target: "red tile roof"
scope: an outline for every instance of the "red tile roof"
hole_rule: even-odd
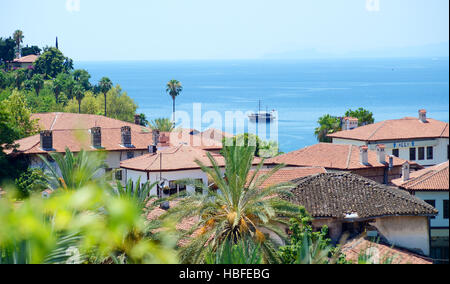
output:
[[[278,171],[274,174],[261,185],[260,188],[266,188],[270,186],[293,181],[297,179],[317,174],[326,173],[326,170],[322,167],[303,167],[301,168],[288,168],[282,169]],[[257,177],[269,173],[271,169],[263,169],[258,172]],[[249,179],[255,173],[252,170],[249,175]]]
[[[377,123],[359,127],[355,129],[343,131],[328,135],[329,137],[364,141],[399,140],[425,138],[449,138],[449,124],[444,122],[428,118],[426,123],[421,122],[418,118],[410,117],[405,117],[405,118],[393,120],[388,120]]]
[[[121,162],[121,167],[127,169],[139,171],[149,172],[172,171],[195,169],[200,169],[200,168],[195,161],[198,160],[208,166],[212,166],[207,156],[208,152],[197,147],[182,145],[176,147],[170,147],[161,151],[160,153],[154,154],[149,154]],[[224,157],[218,154],[212,154],[220,167],[225,167],[225,161]],[[261,162],[260,158],[255,158],[254,163],[255,165]]]
[[[92,147],[90,130],[82,129],[78,130],[53,130],[53,151],[62,153],[65,152],[66,147],[73,152],[78,152],[82,149],[91,151],[98,150]],[[148,150],[148,146],[152,144],[153,140],[151,133],[133,132],[132,133],[131,143],[135,147],[127,148],[121,145],[121,129],[119,128],[101,129],[102,141],[102,150],[111,151],[136,150]],[[20,146],[15,151],[25,154],[44,154],[49,152],[41,149],[40,140],[40,134],[32,136],[14,142]],[[14,152],[10,150],[6,153],[8,154]]]
[[[27,56],[26,56],[19,58],[13,60],[14,63],[33,63],[37,60],[39,56],[35,55],[29,55]]]
[[[320,143],[315,145],[307,147],[303,149],[288,153],[268,160],[267,163],[285,164],[290,166],[313,167],[323,167],[329,169],[347,170],[362,169],[378,167],[386,167],[386,165],[378,162],[376,151],[368,151],[368,157],[369,165],[364,165],[360,163],[360,152],[359,147],[353,145],[349,145],[325,143]],[[394,157],[394,166],[401,166],[407,161],[402,159]],[[386,162],[389,162],[389,156],[386,155]]]
[[[449,161],[429,168],[414,172],[410,173],[410,179],[405,182],[402,178],[398,179],[392,181],[392,183],[404,189],[412,191],[449,191]]]
[[[197,134],[195,135],[201,136],[204,138],[209,139],[222,143],[223,138],[230,138],[234,136],[234,135],[227,133],[217,129],[211,128],[203,132]]]
[[[433,264],[432,260],[415,254],[406,250],[392,247],[384,244],[380,244],[376,243],[361,238],[359,239],[355,239],[349,242],[342,246],[342,251],[346,256],[346,260],[356,264],[358,263],[358,259],[360,255],[367,255],[376,263],[382,264],[386,261],[389,261],[393,264]]]

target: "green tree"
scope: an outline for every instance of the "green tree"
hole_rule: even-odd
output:
[[[176,97],[178,97],[181,93],[183,90],[182,83],[176,80],[172,80],[167,83],[167,85],[166,92],[170,95],[173,101],[173,123],[175,123],[175,103]]]
[[[107,98],[107,104],[108,114],[107,112],[108,117],[120,120],[129,122],[134,123],[134,116],[137,110],[137,106],[133,100],[128,96],[126,92],[123,92],[120,86],[117,85],[111,89],[108,93]],[[102,97],[98,96],[97,99],[102,110],[104,108],[104,101]]]
[[[159,119],[155,119],[150,122],[149,127],[154,130],[157,130],[161,132],[171,132],[174,130],[174,126],[170,119],[166,118],[157,118]]]
[[[15,47],[15,41],[11,38],[5,38],[7,39],[0,38],[0,65],[6,62],[12,61],[13,60],[15,56],[15,51],[14,53]]]
[[[20,175],[19,179],[16,179],[15,184],[19,193],[19,198],[23,199],[29,197],[31,193],[36,192],[40,192],[43,190],[47,189],[44,174],[41,169],[27,169],[27,171]]]
[[[105,106],[104,112],[104,116],[107,116],[107,93],[111,90],[113,86],[112,82],[109,78],[105,77],[104,77],[100,80],[99,85],[100,90],[103,94],[104,96],[104,108]]]
[[[182,199],[178,205],[170,210],[164,218],[172,218],[179,222],[184,219],[195,216],[201,216],[200,221],[190,230],[181,236],[187,238],[197,231],[196,237],[191,238],[189,243],[180,250],[180,257],[183,263],[204,263],[207,253],[204,248],[209,244],[215,252],[222,244],[229,241],[236,244],[242,240],[249,239],[261,247],[264,263],[276,263],[280,261],[276,249],[275,243],[262,232],[271,232],[282,239],[288,238],[281,226],[289,224],[289,218],[296,218],[306,214],[304,208],[294,205],[279,198],[280,193],[290,195],[289,189],[293,186],[288,183],[271,186],[261,189],[261,185],[282,167],[282,165],[277,166],[266,174],[259,174],[264,162],[259,164],[255,171],[251,174],[252,165],[254,161],[255,147],[224,147],[225,175],[212,155],[208,153],[209,165],[196,161],[201,168],[220,190],[216,190],[197,183],[190,183],[198,187],[202,186],[206,194],[195,194]]]
[[[73,89],[73,94],[78,103],[79,108],[78,113],[81,113],[81,104],[84,97],[84,91],[83,87],[79,84],[76,84]]]
[[[140,125],[146,127],[149,123],[149,121],[147,119],[145,114],[144,113],[140,113],[142,114],[139,114],[139,119]]]
[[[26,72],[24,69],[18,69],[14,71],[13,70],[14,86],[14,87],[18,89],[19,90],[21,89],[23,84],[26,80],[27,79]]]
[[[45,79],[51,79],[55,78],[58,74],[63,72],[68,73],[73,67],[73,61],[70,59],[64,56],[62,52],[55,48],[49,48],[35,61],[35,71],[39,74],[43,74]]]
[[[86,70],[80,69],[78,69],[73,71],[73,79],[79,84],[86,90],[90,90],[91,89],[91,85],[89,81],[89,80],[91,77],[91,76]]]
[[[39,96],[39,94],[44,85],[44,80],[41,74],[36,74],[32,76],[31,82],[32,86],[34,89],[37,95]]]
[[[31,136],[39,132],[39,127],[37,121],[31,119],[31,111],[28,107],[25,97],[21,91],[14,90],[11,95],[8,99],[4,101],[4,104],[9,111],[10,114],[8,123],[9,122],[15,130],[17,134],[17,139]]]
[[[0,103],[0,181],[8,177],[9,173],[10,167],[6,154],[4,152],[5,150],[9,150],[14,148],[14,142],[18,137],[16,130],[12,126],[9,112],[6,106],[2,103]]]
[[[341,130],[341,122],[339,118],[331,116],[332,115],[327,114],[319,118],[318,122],[319,126],[315,130],[315,135],[317,138],[319,142],[331,143],[332,139],[328,137],[328,135],[337,132]]]
[[[65,155],[58,153],[49,153],[50,157],[57,163],[55,165],[51,164],[46,157],[41,155],[39,156],[46,166],[46,172],[45,170],[46,179],[50,187],[55,190],[59,189],[66,190],[76,190],[81,188],[94,181],[102,186],[106,186],[106,176],[103,174],[106,167],[104,153],[91,152],[87,152],[83,150],[76,154],[73,154],[67,147]]]
[[[35,55],[39,55],[41,53],[41,49],[37,46],[33,46],[29,47],[27,46],[22,48],[22,56]]]
[[[20,30],[16,30],[13,35],[13,39],[14,39],[16,46],[16,50],[17,54],[21,55],[21,43],[23,43],[24,36],[22,31]]]
[[[359,126],[365,125],[372,124],[376,121],[375,120],[373,116],[373,113],[363,108],[360,108],[354,111],[352,109],[348,110],[345,114],[346,117],[351,117],[358,118],[359,122]]]

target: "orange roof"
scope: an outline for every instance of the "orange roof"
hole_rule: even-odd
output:
[[[64,153],[67,146],[71,152],[78,152],[82,149],[87,150],[98,150],[91,146],[91,137],[90,130],[82,129],[78,130],[53,130],[53,149],[57,152]],[[111,129],[103,129],[101,130],[103,150],[110,151],[133,150],[148,150],[148,146],[152,144],[152,133],[132,132],[131,142],[134,147],[128,148],[121,145],[121,128],[113,128]],[[44,154],[49,152],[41,149],[40,140],[40,134],[32,136],[14,142],[20,146],[15,150],[24,154]],[[10,150],[6,153],[11,153],[14,151]]]
[[[355,129],[343,131],[328,135],[329,137],[336,138],[349,139],[363,141],[402,140],[407,139],[430,138],[449,138],[449,124],[447,123],[429,118],[426,123],[421,122],[418,118],[406,117],[405,118],[393,120],[388,120],[377,123],[359,127]]]
[[[326,173],[326,170],[322,167],[303,167],[301,168],[288,168],[282,169],[278,171],[274,174],[261,185],[260,188],[266,188],[270,186],[293,181],[297,179],[317,174]],[[271,169],[263,169],[258,172],[257,177],[269,173]],[[253,175],[254,171],[249,172],[249,179]]]
[[[171,146],[186,145],[197,147],[207,150],[218,150],[222,149],[222,142],[214,139],[210,139],[209,136],[204,135],[204,136],[198,134],[196,135],[191,135],[191,130],[186,129],[176,130],[170,133],[164,132],[160,134],[165,135],[169,137],[169,143]]]
[[[410,178],[408,181],[404,182],[402,178],[398,179],[392,181],[392,183],[404,189],[414,191],[449,191],[449,161],[429,168],[414,172],[410,173]]]
[[[381,264],[385,262],[390,260],[392,264],[433,264],[433,261],[429,259],[415,254],[406,250],[397,248],[383,244],[375,243],[361,238],[359,239],[355,239],[349,242],[342,246],[342,251],[346,256],[346,260],[356,264],[358,263],[358,259],[360,255],[368,255],[374,261]]]
[[[55,112],[51,113],[33,114],[30,119],[37,119],[42,130],[62,130],[85,129],[90,129],[94,127],[101,127],[102,129],[111,128],[120,128],[124,126],[131,126],[132,131],[139,132],[151,132],[151,129],[138,125],[103,116],[97,115],[84,114],[66,113],[60,113]]]
[[[386,167],[386,165],[378,162],[376,151],[368,150],[368,165],[364,165],[360,163],[360,148],[354,145],[349,145],[325,143],[320,143],[315,145],[307,147],[303,149],[285,154],[268,160],[267,163],[285,164],[291,166],[314,167],[322,167],[330,169],[346,170],[361,169],[379,167]],[[401,166],[407,161],[402,159],[394,157],[394,166]],[[389,156],[386,155],[386,162],[389,162]]]
[[[13,63],[33,63],[37,60],[39,56],[37,55],[29,55],[27,56],[26,56],[19,58],[13,60]]]
[[[207,130],[197,134],[195,135],[201,136],[205,139],[209,139],[222,143],[223,138],[229,138],[233,137],[233,135],[214,128],[211,128]]]
[[[161,152],[154,154],[149,154],[145,155],[121,162],[121,167],[127,169],[139,171],[149,172],[172,171],[195,169],[200,169],[200,168],[195,161],[198,160],[202,162],[207,166],[211,166],[210,162],[207,156],[208,152],[199,148],[185,145],[181,145],[177,147],[170,147],[161,151]],[[212,154],[220,167],[225,167],[225,161],[224,157],[218,154]],[[254,164],[257,164],[261,162],[260,158],[255,158]]]

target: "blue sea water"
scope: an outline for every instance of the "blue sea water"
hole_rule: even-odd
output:
[[[276,109],[278,113],[278,137],[281,150],[286,152],[299,149],[317,142],[314,133],[318,118],[327,113],[341,117],[349,108],[355,109],[363,107],[372,111],[377,121],[418,115],[418,110],[424,108],[428,110],[429,117],[449,122],[449,58],[422,58],[415,59],[286,60],[246,61],[159,61],[137,62],[78,62],[75,67],[88,70],[92,76],[91,83],[97,83],[103,75],[109,77],[115,84],[119,84],[139,105],[138,112],[143,113],[150,119],[161,117],[171,117],[172,101],[165,91],[165,84],[173,78],[182,82],[184,90],[176,101],[177,109],[193,114],[193,103],[202,103],[202,112],[217,111],[223,114],[227,111],[241,111],[258,110],[258,100],[262,100],[263,108]]]

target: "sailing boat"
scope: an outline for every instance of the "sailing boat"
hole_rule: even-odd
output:
[[[259,109],[257,113],[253,113],[249,115],[249,117],[250,121],[258,123],[260,122],[264,122],[268,123],[272,122],[275,118],[274,113],[274,111],[270,112],[266,111],[261,111],[261,100],[259,100]]]

